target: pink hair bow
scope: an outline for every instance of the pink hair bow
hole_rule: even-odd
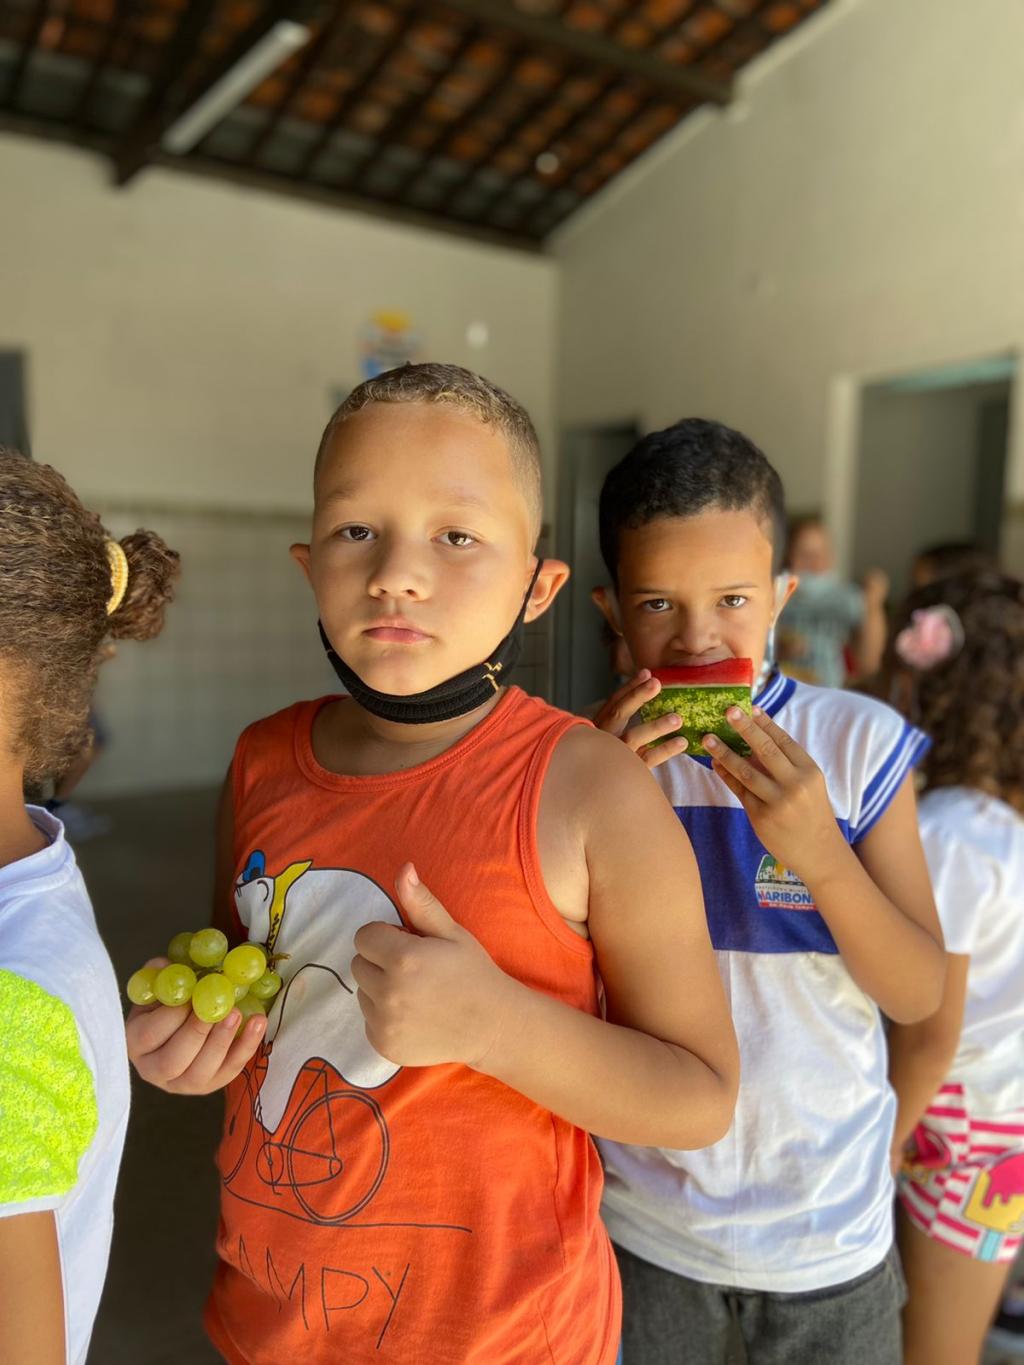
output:
[[[946,604],[939,605],[914,611],[909,625],[900,632],[895,641],[895,652],[902,662],[915,669],[925,671],[949,661],[962,649],[965,637],[962,624],[956,612]]]

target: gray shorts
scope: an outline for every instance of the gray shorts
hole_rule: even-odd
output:
[[[900,1313],[906,1293],[896,1251],[871,1271],[842,1284],[803,1293],[773,1293],[743,1290],[691,1280],[653,1265],[616,1246],[624,1298],[623,1365],[763,1365],[902,1365]]]

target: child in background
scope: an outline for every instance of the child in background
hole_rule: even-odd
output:
[[[945,989],[938,1012],[918,1024],[893,1025],[890,1034],[890,1075],[898,1100],[893,1162],[901,1165],[899,1213],[900,1247],[910,1295],[904,1316],[906,1365],[969,1365],[976,1361],[1024,1230],[1024,824],[1024,584],[998,574],[984,573],[941,580],[909,597],[892,649],[891,668],[903,678],[912,718],[933,740],[923,766],[926,789],[920,805],[921,830],[949,955]]]
[[[115,1187],[128,1117],[129,1087],[119,993],[76,862],[56,817],[25,801],[74,762],[86,744],[89,707],[104,639],[147,639],[159,632],[179,561],[157,536],[143,530],[115,543],[54,470],[0,447],[0,1361],[33,1365],[84,1364],[109,1257]]]
[[[220,1263],[207,1313],[208,1332],[230,1365],[393,1362],[397,1365],[613,1365],[619,1349],[619,1289],[613,1254],[598,1215],[602,1174],[589,1131],[635,1142],[697,1147],[720,1137],[730,1124],[737,1080],[735,1041],[711,951],[692,851],[652,781],[621,743],[501,682],[515,662],[522,622],[542,615],[567,577],[566,566],[534,555],[541,517],[539,447],[529,415],[501,389],[453,365],[415,365],[386,374],[355,389],[327,427],[316,463],[312,542],[292,550],[312,584],[328,657],[351,695],[304,702],[250,727],[238,742],[221,810],[218,907],[231,934],[275,943],[284,983],[257,1056],[262,1019],[234,1041],[237,1013],[210,1030],[181,1009],[138,1010],[129,1021],[130,1052],[141,1074],[170,1090],[197,1094],[230,1084],[221,1156]],[[637,843],[659,877],[638,880]],[[607,1019],[599,1017],[597,972],[607,993]]]
[[[874,568],[865,575],[862,586],[842,580],[836,571],[834,550],[828,530],[818,517],[796,518],[790,527],[784,566],[799,580],[778,628],[778,658],[784,672],[803,681],[834,688],[842,687],[849,677],[860,678],[874,676],[882,662],[887,630],[885,606],[889,585],[885,572]]]
[[[941,938],[917,830],[912,771],[925,739],[888,707],[858,695],[808,686],[775,672],[768,641],[793,580],[778,576],[785,523],[781,480],[763,454],[744,436],[717,423],[690,419],[645,439],[608,475],[600,499],[600,542],[612,582],[602,595],[608,621],[624,635],[640,672],[597,720],[646,758],[692,840],[700,867],[710,928],[740,1043],[742,1078],[734,1127],[726,1138],[701,1153],[603,1142],[607,1176],[604,1210],[623,1272],[625,1365],[722,1365],[730,1332],[738,1328],[755,1365],[899,1365],[901,1281],[892,1255],[892,1183],[889,1164],[894,1112],[881,1012],[908,1023],[932,1013],[940,997],[943,966]],[[727,718],[753,750],[748,761],[708,736],[712,760],[685,756],[682,739],[647,747],[677,727],[674,715],[625,729],[640,705],[659,692],[652,668],[709,664],[732,658],[750,659],[759,678],[753,719],[734,708]]]

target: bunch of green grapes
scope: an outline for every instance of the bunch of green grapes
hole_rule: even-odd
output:
[[[127,996],[136,1005],[146,1005],[158,1002],[172,1007],[190,1003],[196,1016],[205,1022],[217,1023],[237,1007],[242,1017],[240,1028],[254,1014],[264,1014],[281,988],[281,977],[273,968],[264,947],[248,942],[229,950],[227,937],[217,928],[205,928],[195,933],[183,932],[173,936],[167,950],[170,963],[162,968],[143,967],[133,974],[127,984]]]

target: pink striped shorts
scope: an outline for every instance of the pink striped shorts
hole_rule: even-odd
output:
[[[1006,1262],[1014,1260],[1024,1234],[1024,1110],[1013,1111],[997,1120],[977,1119],[968,1112],[962,1085],[944,1085],[914,1132],[912,1149],[899,1179],[899,1199],[909,1219],[925,1234],[972,1258],[989,1262]]]

